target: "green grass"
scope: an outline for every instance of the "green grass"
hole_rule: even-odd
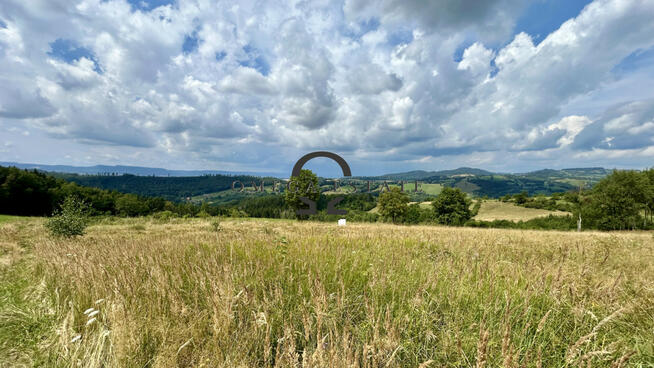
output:
[[[165,223],[146,219],[120,219],[95,223],[84,237],[72,239],[48,239],[39,221],[1,224],[0,236],[9,261],[3,261],[0,284],[0,366],[174,367],[179,366],[296,366],[345,367],[476,367],[484,360],[487,367],[608,367],[628,354],[631,366],[644,368],[654,360],[654,285],[650,275],[654,273],[654,237],[649,233],[574,233],[373,224],[349,224],[345,228],[332,224],[283,220],[221,219],[219,232],[211,226],[213,219],[175,219]],[[91,307],[96,313],[93,321],[83,312]]]
[[[26,217],[17,216],[9,215],[4,215],[0,214],[0,224],[7,222],[14,221],[16,221],[26,219]]]
[[[440,184],[420,183],[418,183],[419,190],[421,190],[430,195],[439,195],[442,190],[443,186]],[[414,188],[412,187],[410,186],[410,188]]]

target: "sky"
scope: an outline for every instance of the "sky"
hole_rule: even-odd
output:
[[[289,172],[298,158],[312,151],[331,151],[345,158],[355,175],[374,175],[412,170],[437,170],[468,166],[500,172],[523,172],[547,168],[596,167],[641,169],[654,164],[654,0],[486,0],[353,0],[279,1],[152,0],[3,0],[0,4],[0,161],[74,165],[134,165],[176,169]],[[339,166],[327,159],[314,159],[306,165],[322,176],[339,176]]]

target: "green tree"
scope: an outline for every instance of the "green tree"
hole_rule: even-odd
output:
[[[419,206],[419,204],[415,203],[414,204],[408,205],[407,211],[404,217],[404,222],[408,224],[416,224],[420,223],[421,217],[421,210]]]
[[[51,235],[59,237],[71,237],[84,235],[88,222],[88,215],[89,207],[87,203],[75,196],[67,196],[61,205],[59,210],[55,210],[52,217],[47,220],[45,225]]]
[[[585,223],[601,230],[625,230],[638,228],[644,223],[640,213],[646,209],[649,195],[648,181],[646,175],[633,171],[622,171],[616,170],[610,175],[603,179],[594,187],[586,205],[582,206],[582,217]]]
[[[394,223],[404,218],[408,210],[408,206],[409,198],[407,194],[403,192],[398,187],[394,187],[387,191],[383,192],[379,197],[378,201],[379,211],[382,217],[389,219],[390,218]]]
[[[529,196],[527,192],[528,191],[522,191],[522,192],[513,196],[514,200],[515,200],[516,204],[521,205],[525,204],[528,200]]]
[[[643,172],[643,176],[644,176],[647,182],[646,197],[646,211],[645,216],[646,222],[649,222],[651,224],[654,219],[654,168],[651,168]]]
[[[302,208],[306,208],[306,204],[300,200],[300,197],[305,197],[316,202],[319,200],[320,194],[319,182],[317,177],[311,170],[303,169],[297,177],[291,177],[287,187],[284,193],[284,198],[287,205],[292,209],[296,211]],[[298,216],[298,218],[307,218],[304,216]]]
[[[436,220],[439,224],[454,225],[462,225],[473,216],[469,208],[471,203],[466,194],[459,189],[446,187],[441,192],[438,196],[432,203],[434,209]]]
[[[146,202],[141,200],[137,195],[131,194],[126,194],[119,197],[116,201],[116,209],[119,214],[123,216],[133,217],[145,215],[149,212],[149,208]]]

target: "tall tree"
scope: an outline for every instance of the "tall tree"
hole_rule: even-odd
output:
[[[646,212],[645,217],[646,221],[651,224],[654,218],[654,168],[651,168],[643,172],[643,176],[647,179],[646,206]]]
[[[642,224],[641,211],[645,210],[647,204],[648,194],[648,181],[644,174],[634,171],[622,171],[616,170],[610,175],[600,181],[592,190],[592,198],[590,203],[590,207],[591,216],[595,217],[594,221],[596,227],[602,230],[625,230],[638,228]]]
[[[285,191],[284,196],[286,204],[291,208],[296,211],[299,209],[308,207],[305,203],[300,200],[300,197],[305,197],[317,203],[320,196],[320,189],[318,179],[316,175],[311,170],[303,169],[297,177],[291,177],[286,190]],[[298,215],[298,218],[305,218],[305,216]]]
[[[389,190],[384,192],[380,195],[378,200],[379,212],[384,218],[391,219],[394,223],[401,220],[406,214],[408,210],[408,206],[409,198],[407,194],[403,192],[397,187],[394,187]]]
[[[466,194],[459,189],[446,187],[441,192],[438,196],[432,203],[434,209],[437,222],[446,225],[463,225],[468,220],[473,217],[470,208],[471,201],[468,199]]]

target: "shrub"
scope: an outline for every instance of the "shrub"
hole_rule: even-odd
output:
[[[84,235],[88,222],[89,205],[77,197],[73,196],[68,196],[62,203],[59,210],[55,210],[52,217],[48,219],[45,225],[50,234],[57,237],[67,237],[67,238]]]
[[[248,213],[245,212],[245,211],[237,209],[238,208],[231,208],[229,212],[229,217],[238,218],[243,218],[248,217]]]
[[[471,217],[473,217],[477,216],[481,207],[482,203],[482,199],[478,199],[475,203],[471,212]]]
[[[540,217],[525,221],[521,221],[515,222],[507,220],[497,220],[489,221],[469,220],[464,225],[470,227],[491,228],[518,229],[549,230],[555,230],[566,231],[575,229],[575,222],[572,216],[556,216],[550,215],[546,217]]]
[[[418,203],[407,206],[409,207],[405,216],[404,222],[408,224],[419,224],[430,223],[434,222],[435,218],[433,211],[427,208],[422,208]]]
[[[154,220],[155,219],[164,222],[166,222],[175,217],[176,217],[176,214],[168,210],[157,212],[153,215]]]
[[[210,225],[211,225],[211,227],[212,231],[216,232],[220,232],[222,229],[220,222],[218,219],[216,219],[212,221]]]
[[[203,210],[202,210],[196,214],[196,217],[201,218],[207,218],[212,216],[207,212]]]

